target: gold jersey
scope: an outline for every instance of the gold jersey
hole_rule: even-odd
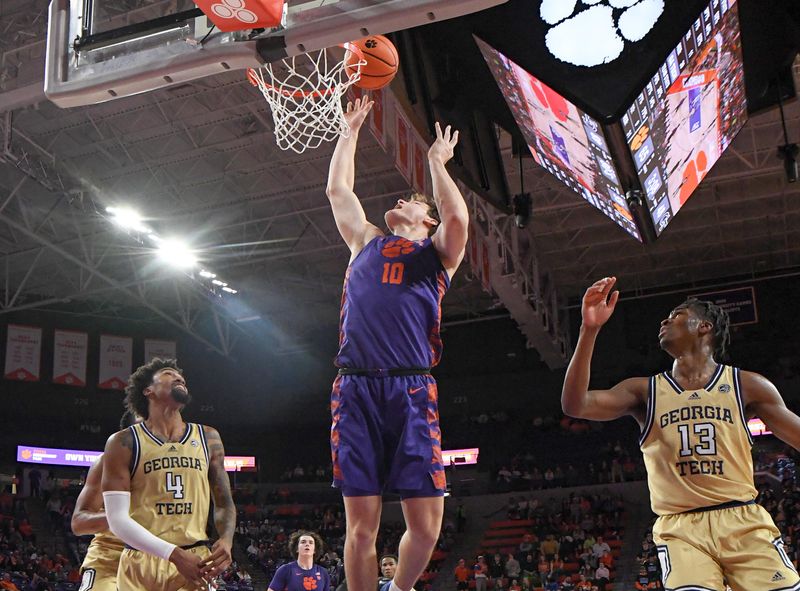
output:
[[[209,453],[202,425],[187,423],[185,435],[177,442],[162,442],[143,422],[130,427],[134,437],[134,446],[131,470],[131,517],[154,535],[179,546],[187,546],[207,539],[206,530],[210,504],[208,473]]]
[[[753,481],[752,441],[743,407],[739,369],[728,366],[719,365],[706,387],[695,390],[684,390],[667,371],[650,378],[646,420],[640,439],[640,444],[647,470],[652,510],[659,515],[675,514],[734,501],[749,502],[758,496]]]

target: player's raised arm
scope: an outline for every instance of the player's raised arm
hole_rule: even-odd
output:
[[[105,511],[101,510],[102,502],[102,455],[89,469],[84,485],[77,499],[71,520],[71,527],[74,534],[78,536],[95,534],[109,529]]]
[[[591,363],[595,342],[600,329],[608,320],[613,312],[619,296],[619,291],[612,291],[617,278],[612,277],[599,280],[587,289],[582,301],[582,323],[577,344],[565,376],[561,399],[563,412],[570,417],[601,421],[611,420],[633,413],[641,423],[646,402],[648,385],[648,378],[631,378],[623,381],[608,390],[589,390]]]
[[[453,156],[459,137],[459,131],[452,131],[449,125],[442,131],[440,124],[435,122],[436,139],[429,149],[428,156],[432,181],[433,195],[440,218],[440,225],[433,237],[433,242],[448,273],[452,276],[463,258],[468,235],[469,214],[467,206],[461,193],[444,166]]]
[[[212,553],[204,562],[204,572],[211,573],[217,575],[226,569],[232,562],[231,554],[236,522],[236,508],[231,493],[229,477],[224,467],[224,459],[225,455],[223,443],[217,430],[207,426],[203,426],[208,445],[210,458],[209,462],[208,477],[212,496],[214,503],[214,522],[219,538],[212,547]]]
[[[353,103],[349,102],[346,108],[345,117],[351,131],[348,137],[339,136],[330,164],[326,193],[330,201],[338,230],[353,254],[357,253],[374,236],[381,234],[380,230],[368,222],[362,206],[354,192],[355,154],[360,130],[374,102],[366,97],[361,97]]]
[[[800,417],[788,409],[783,399],[774,384],[762,375],[753,372],[741,371],[740,376],[743,395],[747,418],[757,416],[776,437],[800,451]]]

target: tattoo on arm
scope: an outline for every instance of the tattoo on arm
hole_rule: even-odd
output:
[[[232,540],[234,534],[236,521],[236,509],[232,498],[229,477],[224,468],[224,447],[218,432],[211,428],[205,428],[205,433],[210,455],[208,477],[214,503],[214,520],[218,535],[223,539]]]

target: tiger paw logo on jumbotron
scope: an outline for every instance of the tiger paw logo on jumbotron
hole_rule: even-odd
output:
[[[399,239],[388,243],[382,249],[381,253],[384,257],[391,258],[396,258],[403,254],[408,254],[414,251],[416,247],[415,243],[404,238]]]
[[[540,16],[549,26],[545,39],[546,45],[551,54],[559,60],[578,66],[592,67],[611,62],[621,56],[627,44],[641,41],[653,28],[663,13],[665,6],[664,0],[542,0],[540,7]]]

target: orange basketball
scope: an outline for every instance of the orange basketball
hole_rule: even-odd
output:
[[[372,35],[352,43],[363,52],[366,65],[362,66],[360,80],[354,84],[363,89],[372,90],[379,89],[389,84],[396,74],[399,66],[399,60],[396,48],[389,39],[381,35]],[[359,58],[357,54],[348,51],[345,62],[348,76],[355,72]]]

